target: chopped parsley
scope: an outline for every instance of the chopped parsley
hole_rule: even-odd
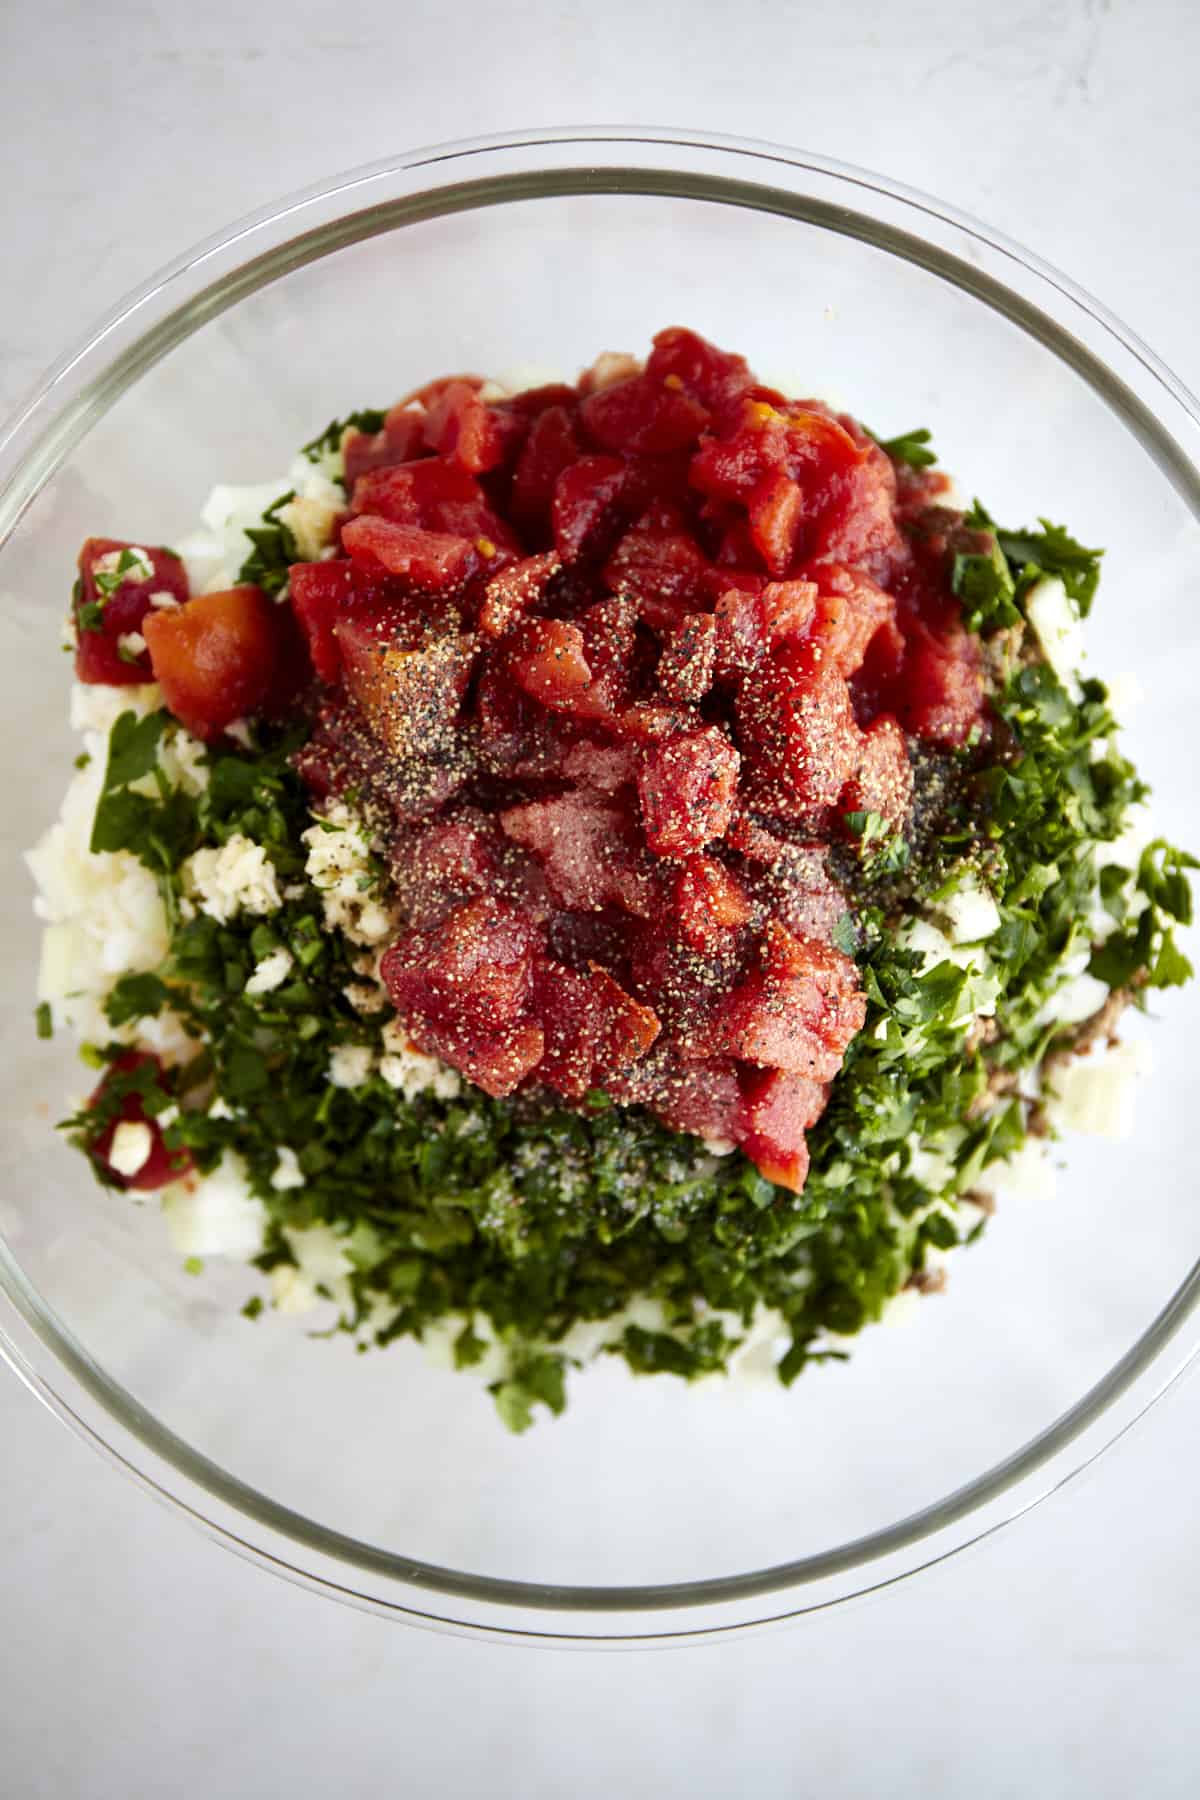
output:
[[[935,465],[938,459],[930,447],[931,433],[927,428],[918,428],[900,434],[888,440],[881,440],[872,432],[867,433],[894,461],[918,469]]]
[[[972,632],[985,632],[1018,624],[1023,617],[1016,603],[1016,588],[1011,567],[997,542],[993,541],[991,548],[984,552],[958,553],[954,559],[951,580],[952,589],[962,604],[964,625]],[[976,523],[976,515],[968,515],[968,523]]]
[[[141,582],[150,579],[153,574],[153,567],[143,556],[130,548],[122,548],[117,556],[114,565],[110,568],[94,567],[91,575],[100,606],[112,597],[128,578]]]
[[[1013,585],[1023,596],[1041,577],[1059,578],[1082,619],[1089,614],[1099,582],[1103,550],[1081,546],[1063,527],[1039,519],[1040,530],[1010,531],[998,527],[977,499],[965,519],[968,525],[994,532],[998,563],[1002,556]],[[1013,623],[1013,618],[996,622]]]
[[[356,430],[368,435],[376,435],[383,427],[386,415],[381,409],[362,409],[348,415],[343,419],[335,419],[320,433],[302,447],[302,453],[310,462],[319,463],[324,456],[340,451],[343,438],[348,430]]]
[[[342,447],[346,432],[354,430],[372,437],[383,429],[386,417],[383,411],[375,409],[363,409],[352,413],[341,419],[334,419],[323,431],[302,447],[301,454],[309,461],[320,466],[345,488],[342,470]]]
[[[871,879],[900,873],[908,864],[910,857],[910,847],[902,834],[894,832],[885,819],[877,813],[866,811],[845,813],[842,820],[846,828],[859,843],[862,872]]]
[[[278,516],[280,510],[295,498],[294,490],[288,490],[277,498],[264,512],[261,526],[246,528],[245,534],[254,547],[237,572],[237,582],[255,584],[269,595],[278,596],[287,584],[291,564],[301,559],[299,547],[290,529]]]

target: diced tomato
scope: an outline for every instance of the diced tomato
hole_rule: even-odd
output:
[[[397,759],[405,760],[435,754],[453,726],[469,682],[478,644],[472,634],[456,634],[431,638],[416,646],[402,646],[380,637],[369,621],[347,618],[333,628],[348,693],[356,700],[379,743]]]
[[[737,1075],[732,1063],[721,1058],[684,1064],[663,1084],[653,1102],[654,1110],[671,1129],[695,1134],[710,1140],[729,1142],[733,1139],[740,1098]]]
[[[410,390],[396,403],[398,407],[418,406],[425,409],[433,405],[447,388],[457,384],[465,384],[473,389],[480,389],[486,384],[483,376],[468,371],[436,377]]]
[[[898,691],[893,700],[896,715],[904,729],[920,739],[952,747],[963,745],[973,729],[985,730],[987,717],[982,675],[982,659],[977,642],[960,628],[940,638],[911,621],[905,627],[906,651]]]
[[[632,677],[631,661],[636,643],[636,613],[633,602],[616,595],[599,601],[578,614],[578,625],[583,637],[585,655],[593,676],[593,686],[575,703],[576,716],[608,720],[624,708],[630,696]]]
[[[354,484],[352,505],[355,512],[377,515],[396,523],[432,529],[441,527],[445,508],[474,505],[483,495],[475,478],[451,457],[430,457],[369,471]]]
[[[478,735],[477,742],[484,767],[504,781],[551,776],[558,772],[564,752],[564,727],[569,728],[569,721],[548,711],[524,692],[514,681],[510,669],[485,660],[474,693],[473,708]]]
[[[687,862],[676,877],[673,898],[680,934],[692,949],[701,955],[719,950],[728,939],[728,934],[748,922],[751,916],[751,907],[743,886],[725,865],[713,857],[696,855]]]
[[[705,516],[711,519],[714,533],[719,528],[719,540],[716,559],[721,568],[729,571],[722,584],[722,590],[731,585],[753,592],[759,592],[769,577],[762,571],[762,560],[751,531],[748,518],[733,511],[733,503],[719,507],[711,501],[705,508]],[[753,580],[747,580],[742,572],[751,569],[755,571]]]
[[[764,400],[745,398],[740,403],[741,417],[738,427],[728,435],[707,438],[691,462],[691,483],[712,498],[747,502],[766,477],[783,474],[799,482],[804,494],[806,517],[816,517],[827,505],[837,479],[859,463],[864,454],[834,417],[810,404],[789,405],[784,411]]]
[[[675,858],[688,857],[722,836],[732,817],[741,758],[721,729],[710,726],[662,741],[647,752],[637,778],[645,839],[656,856]]]
[[[333,632],[338,619],[351,611],[355,598],[352,563],[346,560],[318,563],[304,563],[293,566],[289,582],[289,593],[291,606],[304,635],[315,672],[322,681],[329,683],[336,681],[340,673],[340,661]]]
[[[578,699],[593,685],[593,675],[586,658],[583,634],[576,624],[552,619],[532,619],[522,626],[510,653],[510,666],[515,680],[522,689],[541,704],[556,710],[572,712]]]
[[[869,719],[889,704],[896,695],[906,652],[905,638],[894,620],[888,620],[879,627],[868,646],[861,667],[850,682],[856,713],[861,719]]]
[[[880,715],[865,731],[858,765],[842,792],[838,807],[841,813],[866,812],[877,814],[897,830],[903,827],[911,806],[913,783],[913,772],[903,735],[896,721],[888,715]]]
[[[735,807],[734,815],[725,834],[725,842],[728,848],[736,851],[751,862],[771,867],[787,854],[790,846],[787,840],[768,830],[757,816],[743,805]]]
[[[535,420],[551,408],[558,406],[574,409],[578,402],[579,394],[577,389],[565,383],[549,383],[533,388],[522,390],[508,398],[506,404],[517,414]]]
[[[559,476],[580,458],[582,452],[574,421],[574,410],[555,403],[536,416],[517,460],[511,485],[510,505],[513,516],[524,532],[536,534],[538,541],[544,541],[550,527],[551,506]]]
[[[725,416],[751,384],[752,378],[744,358],[737,354],[721,351],[690,330],[674,327],[659,332],[654,336],[653,349],[646,366],[646,374],[660,380],[677,379],[684,389],[711,411]]]
[[[661,454],[693,446],[709,421],[709,411],[686,392],[678,376],[663,378],[645,372],[605,386],[588,394],[581,404],[581,417],[586,430],[603,449],[636,454]]]
[[[390,816],[400,828],[435,812],[461,790],[473,769],[471,757],[458,754],[454,721],[450,721],[441,735],[423,737],[419,747],[399,753],[388,748],[372,727],[357,702],[337,690],[320,705],[310,737],[293,760],[308,788],[319,797],[353,795],[356,808],[376,815],[381,821]]]
[[[515,908],[481,897],[457,908],[431,930],[406,932],[381,958],[380,976],[419,1048],[440,1056],[495,1097],[510,1093],[540,1060],[544,1044],[542,1028],[530,1013],[536,933],[529,919]]]
[[[454,814],[421,823],[416,828],[399,836],[392,846],[389,861],[397,896],[410,926],[423,929],[438,923],[456,906],[495,887],[505,842],[494,820],[476,808],[464,808]]]
[[[597,911],[613,906],[644,917],[653,917],[659,891],[645,853],[638,850],[624,808],[608,799],[578,791],[509,808],[499,816],[504,831],[512,840],[528,848],[541,862],[561,905],[572,910]]]
[[[479,629],[488,636],[498,638],[504,636],[525,613],[539,603],[550,580],[560,567],[556,553],[550,552],[513,562],[487,581],[479,614]]]
[[[621,1103],[646,1105],[671,1129],[732,1145],[741,1103],[736,1067],[729,1059],[681,1061],[660,1038],[648,1054],[605,1083],[606,1090]]]
[[[746,568],[737,568],[724,564],[713,564],[705,574],[701,586],[704,599],[715,604],[730,590],[736,590],[752,595],[761,593],[768,584],[768,577],[760,571],[753,571]]]
[[[262,713],[277,696],[279,670],[290,656],[289,633],[295,629],[286,609],[273,603],[257,587],[244,586],[196,597],[181,607],[147,613],[143,626],[155,679],[161,686],[168,709],[196,736],[211,740],[237,720]]]
[[[620,458],[598,455],[586,457],[563,469],[555,481],[551,511],[555,545],[562,562],[574,562],[584,555],[601,555],[608,549],[624,521],[622,503],[628,488],[628,468]]]
[[[769,646],[802,634],[813,620],[817,596],[814,584],[807,580],[793,580],[766,583],[758,596],[760,614]]]
[[[668,633],[658,660],[657,677],[659,687],[668,699],[694,704],[701,701],[712,685],[717,656],[717,629],[713,615],[705,613],[689,613]]]
[[[820,843],[797,843],[767,838],[774,846],[774,854],[760,855],[744,848],[747,859],[766,865],[748,872],[745,883],[757,910],[768,912],[796,936],[830,942],[834,929],[847,912],[847,897],[830,875],[826,846]],[[726,836],[732,844],[740,819]]]
[[[809,1163],[806,1132],[820,1118],[827,1100],[827,1086],[803,1075],[772,1070],[746,1071],[741,1076],[741,1101],[734,1129],[737,1140],[765,1178],[798,1193],[804,1189]]]
[[[765,932],[759,964],[729,996],[722,1013],[723,1039],[727,1052],[743,1060],[824,1082],[832,1079],[841,1065],[847,1046],[864,1022],[867,1007],[854,964],[833,946],[795,936],[777,921],[770,921]]]
[[[628,935],[630,985],[638,997],[652,1007],[662,1022],[664,1040],[674,1057],[684,1062],[706,1060],[724,1053],[721,1013],[725,998],[740,973],[744,949],[736,934],[726,933],[716,947],[701,956],[687,943],[664,906],[659,916],[631,928]]]
[[[812,528],[807,549],[810,558],[862,565],[875,576],[884,575],[904,552],[894,513],[896,486],[894,467],[881,449],[868,443],[861,450],[861,460],[844,470],[839,489]]]
[[[465,1018],[491,1024],[508,1023],[526,1013],[530,997],[534,953],[539,943],[535,928],[518,910],[485,897],[459,905],[436,929],[406,932],[381,958],[380,973],[399,1011],[415,1010],[437,1019]]]
[[[152,680],[148,651],[135,643],[148,612],[167,610],[188,600],[190,590],[184,565],[176,555],[162,548],[144,547],[118,540],[91,538],[84,543],[78,559],[79,576],[74,603],[77,644],[74,664],[79,682],[126,686]]]
[[[632,646],[634,627],[631,609],[619,600],[609,600],[587,609],[576,622],[551,619],[530,619],[514,633],[509,645],[507,664],[517,685],[541,704],[559,712],[583,719],[610,719],[624,703],[627,685],[625,660]]]
[[[424,421],[423,435],[426,446],[441,455],[450,456],[473,476],[494,469],[514,457],[528,427],[514,414],[487,405],[480,397],[476,386],[464,380],[452,380],[429,402]]]
[[[374,758],[378,749],[356,707],[339,693],[327,697],[319,704],[309,738],[294,755],[293,764],[309,792],[319,800],[341,795],[358,785],[358,755],[365,750]]]
[[[418,527],[429,532],[465,538],[478,549],[486,561],[488,544],[520,555],[523,547],[514,529],[491,507],[479,482],[455,458],[430,457],[420,460],[366,472],[353,487],[352,507],[355,513],[375,516],[397,525]]]
[[[613,793],[636,777],[637,753],[632,745],[624,743],[600,744],[584,739],[570,746],[562,760],[562,774],[579,787],[605,793]]]
[[[615,593],[629,593],[637,602],[639,614],[657,631],[671,631],[704,594],[704,582],[710,570],[709,562],[692,536],[677,505],[661,501],[652,506],[620,540],[605,565],[604,580]]]
[[[751,490],[746,500],[751,535],[755,546],[768,572],[779,579],[787,574],[795,552],[804,508],[804,498],[798,483],[784,472],[766,474]]]
[[[549,959],[542,962],[534,975],[534,1007],[544,1030],[545,1047],[536,1078],[569,1099],[576,1100],[642,1056],[659,1034],[659,1022],[654,1012],[634,999],[595,961],[583,972]]]
[[[861,668],[868,648],[880,628],[894,617],[894,603],[891,596],[861,573],[839,564],[822,568],[819,574],[820,591],[809,636],[812,643],[842,676],[849,678]]]
[[[342,444],[344,481],[348,492],[352,492],[359,477],[371,469],[404,463],[423,453],[425,416],[423,410],[403,402],[388,411],[382,429],[373,436],[352,427],[344,434]]]
[[[834,668],[819,664],[814,670],[796,666],[785,647],[756,666],[739,691],[735,705],[740,740],[756,779],[754,789],[764,809],[786,817],[804,817],[835,805],[859,758],[861,736],[855,720],[847,684]]]
[[[379,516],[368,515],[353,519],[343,528],[342,539],[344,546],[354,560],[407,579],[413,583],[436,591],[456,588],[476,568],[478,559],[474,544],[468,538],[426,530],[417,526],[398,524]]]
[[[765,584],[759,591],[728,590],[717,601],[714,616],[716,631],[716,672],[722,679],[735,680],[748,673],[776,643],[808,631],[814,618],[817,591],[814,583],[798,580]]]
[[[651,701],[636,703],[623,711],[615,724],[622,737],[635,744],[650,745],[700,727],[704,721],[694,708],[678,703],[668,705]]]
[[[146,1109],[147,1089],[157,1089],[162,1095],[167,1093],[160,1059],[151,1053],[129,1050],[115,1057],[88,1101],[89,1110],[105,1105],[113,1091],[125,1086],[130,1077],[138,1077],[136,1086],[129,1086],[116,1103],[115,1115],[91,1149],[91,1155],[103,1166],[108,1177],[123,1188],[139,1191],[155,1190],[181,1177],[192,1167],[192,1157],[186,1149],[168,1150],[158,1118]],[[131,1176],[120,1173],[109,1160],[118,1126],[122,1123],[144,1125],[150,1133],[150,1147],[145,1161]]]
[[[328,685],[340,680],[342,667],[334,630],[341,622],[354,621],[363,625],[381,642],[400,642],[407,647],[417,644],[433,624],[448,631],[460,621],[456,607],[439,607],[433,595],[362,560],[342,559],[318,563],[294,563],[288,580],[291,609],[302,632],[315,673]]]
[[[415,1047],[450,1064],[493,1098],[505,1097],[539,1066],[544,1050],[544,1030],[532,1017],[490,1029],[480,1026],[466,1026],[454,1021],[436,1021],[418,1018],[409,1026]]]

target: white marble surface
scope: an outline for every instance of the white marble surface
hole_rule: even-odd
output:
[[[356,1795],[392,1790],[420,1796],[831,1796],[1181,1796],[1196,1791],[1199,1565],[1194,1554],[1198,1387],[1192,1382],[1084,1481],[987,1547],[893,1593],[783,1633],[689,1652],[617,1655],[517,1651],[419,1634],[332,1606],[239,1563],[136,1494],[4,1379],[0,1380],[0,1792],[25,1797]],[[665,0],[661,4],[368,0],[341,9],[307,0],[212,0],[205,6],[110,0],[7,0],[0,12],[0,127],[6,152],[0,297],[0,401],[6,404],[120,292],[195,238],[282,191],[399,146],[527,124],[649,120],[792,141],[932,189],[1024,240],[1098,292],[1194,385],[1198,382],[1195,80],[1200,14],[1185,0],[910,0],[906,3]]]

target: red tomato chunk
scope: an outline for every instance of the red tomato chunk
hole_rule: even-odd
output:
[[[203,739],[213,739],[236,721],[260,713],[275,713],[287,704],[293,672],[294,627],[290,614],[252,585],[199,596],[179,608],[148,613],[144,628],[154,679],[160,683],[167,706],[191,732]]]
[[[648,750],[637,778],[646,843],[657,856],[677,858],[689,856],[724,835],[732,817],[740,758],[727,736],[714,725],[669,738]]]
[[[374,434],[348,430],[342,444],[348,503],[328,560],[294,565],[280,603],[247,586],[190,599],[181,564],[165,552],[100,538],[83,546],[76,606],[81,680],[160,681],[168,706],[197,734],[211,739],[240,717],[306,707],[311,729],[295,763],[317,799],[351,793],[367,811],[391,874],[398,933],[382,959],[382,978],[412,1040],[495,1097],[539,1089],[573,1105],[597,1087],[674,1128],[740,1145],[769,1179],[799,1192],[808,1166],[807,1138],[867,1009],[856,966],[832,941],[849,901],[832,874],[854,854],[847,813],[878,815],[894,833],[911,829],[915,752],[959,752],[990,732],[979,641],[965,631],[951,576],[965,526],[850,419],[759,385],[743,358],[676,326],[658,333],[647,364],[603,358],[582,380],[492,399],[480,376],[444,376],[401,398]],[[136,1185],[168,1178],[158,1138]]]
[[[183,1176],[193,1165],[188,1150],[168,1150],[158,1119],[145,1105],[152,1094],[161,1096],[165,1106],[167,1094],[161,1061],[152,1054],[129,1049],[114,1059],[88,1101],[88,1109],[112,1111],[112,1116],[90,1151],[112,1181],[129,1190],[151,1191]],[[130,1174],[123,1173],[109,1161],[122,1123],[142,1127],[149,1138],[149,1147],[140,1165]]]
[[[154,678],[142,626],[148,615],[173,609],[189,598],[189,585],[182,561],[171,552],[116,540],[91,538],[85,542],[78,558],[79,577],[74,605],[77,638],[76,673],[80,682],[127,685],[147,682]]]

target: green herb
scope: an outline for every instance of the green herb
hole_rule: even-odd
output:
[[[1063,528],[1043,519],[1039,519],[1040,531],[1013,531],[1000,528],[977,499],[964,521],[970,526],[995,532],[997,548],[1003,555],[1022,599],[1037,581],[1044,577],[1058,577],[1083,618],[1089,613],[1098,587],[1103,550],[1084,547]]]
[[[1018,579],[1025,589],[1041,576],[1057,577],[1062,580],[1067,593],[1077,606],[1082,618],[1090,612],[1099,581],[1102,550],[1083,547],[1062,527],[1040,519],[1041,532],[1017,532],[1001,531],[998,535],[998,543]]]
[[[843,814],[843,823],[852,836],[859,841],[862,872],[873,880],[898,873],[906,867],[910,858],[910,847],[902,834],[898,834],[881,815],[866,810]],[[850,921],[843,932],[843,939],[854,931]]]
[[[158,879],[169,918],[176,917],[181,863],[199,844],[199,825],[196,801],[165,781],[158,763],[158,743],[165,729],[178,729],[165,711],[153,712],[140,721],[132,711],[120,715],[111,730],[104,782],[94,818],[90,847],[93,854],[127,850],[152,870]],[[146,784],[152,784],[154,792],[146,793]]]
[[[994,542],[987,552],[957,554],[953,562],[951,584],[963,607],[963,623],[969,631],[984,633],[1016,624],[1022,616],[1015,602],[1015,585],[1009,565],[998,543]]]
[[[37,1036],[41,1039],[51,1039],[53,1035],[53,1021],[51,1008],[49,1002],[42,1002],[35,1008],[35,1019]]]
[[[289,490],[277,498],[264,512],[261,526],[245,528],[245,534],[254,548],[239,567],[237,582],[254,584],[271,596],[279,595],[286,585],[291,564],[301,559],[299,548],[290,528],[277,516],[281,509],[295,498],[294,490]]]
[[[566,1406],[564,1358],[556,1355],[544,1353],[520,1357],[516,1362],[509,1377],[491,1388],[500,1418],[512,1432],[521,1433],[533,1423],[533,1408],[539,1404],[546,1406],[553,1414],[560,1414]]]
[[[934,465],[938,460],[936,454],[929,447],[932,433],[924,427],[906,432],[887,440],[880,439],[868,431],[868,435],[895,461],[914,468],[922,468]]]
[[[105,1001],[104,1012],[109,1022],[115,1028],[139,1018],[157,1015],[169,1002],[170,994],[166,984],[153,972],[123,975],[115,984]]]
[[[125,548],[120,551],[113,568],[106,570],[92,569],[92,580],[101,607],[131,576],[135,583],[141,583],[153,578],[153,568],[131,549]]]
[[[344,419],[335,419],[320,433],[302,447],[302,454],[312,463],[319,463],[326,457],[340,452],[343,439],[347,431],[352,429],[373,436],[383,428],[386,415],[382,410],[364,409],[347,415]]]

